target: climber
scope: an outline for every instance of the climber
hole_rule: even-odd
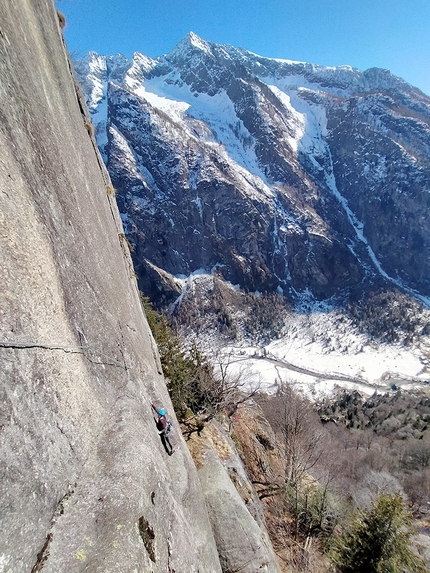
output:
[[[157,415],[156,426],[165,450],[169,456],[173,454],[173,447],[169,439],[168,435],[172,426],[171,422],[167,421],[165,413],[165,409],[161,408],[159,411],[152,403],[151,405],[154,411]]]

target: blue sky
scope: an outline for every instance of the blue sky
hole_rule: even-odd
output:
[[[191,30],[206,40],[245,48],[263,56],[283,58],[333,66],[347,64],[362,70],[372,67],[384,67],[430,95],[430,0],[58,0],[55,5],[65,14],[67,23],[65,34],[69,50],[78,57],[91,50],[107,55],[119,53],[130,56],[136,51],[154,57],[167,53]]]

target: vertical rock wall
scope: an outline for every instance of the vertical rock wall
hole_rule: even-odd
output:
[[[176,453],[171,457],[166,456],[154,427],[150,402],[171,407],[148,328],[142,313],[131,261],[110,184],[95,147],[85,110],[80,105],[52,0],[14,0],[0,3],[0,396],[0,572],[122,572],[129,571],[192,573],[221,571],[196,471],[179,432],[175,430]]]

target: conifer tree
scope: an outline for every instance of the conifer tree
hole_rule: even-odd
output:
[[[184,352],[181,340],[174,332],[170,326],[166,317],[158,313],[153,307],[149,298],[140,293],[141,301],[151,330],[158,347],[162,367],[173,406],[179,421],[189,425],[191,419],[193,419],[192,426],[198,430],[224,408],[232,410],[240,403],[244,402],[256,393],[256,388],[242,395],[243,385],[239,376],[230,378],[227,374],[228,364],[220,364],[221,373],[217,376],[213,366],[200,350],[194,342],[189,350]]]
[[[423,562],[419,556],[411,550],[411,536],[415,533],[411,526],[411,517],[405,508],[402,496],[398,493],[394,495],[382,494],[369,510],[359,510],[353,517],[346,531],[334,540],[330,555],[338,573],[425,573],[426,569]]]
[[[219,385],[214,375],[213,368],[195,344],[188,353],[182,352],[181,341],[174,333],[165,316],[160,314],[154,309],[150,300],[141,293],[141,301],[151,330],[158,347],[161,363],[174,409],[179,420],[185,421],[186,413],[188,409],[194,414],[202,414],[207,421],[214,416],[221,402],[218,397]]]
[[[190,375],[190,361],[185,356],[181,349],[181,343],[178,337],[174,335],[166,317],[157,312],[153,307],[150,299],[141,293],[141,302],[145,312],[150,328],[158,347],[161,363],[174,409],[180,421],[184,417],[186,408],[189,401],[189,386],[188,382]]]

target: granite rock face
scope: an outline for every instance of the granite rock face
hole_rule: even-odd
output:
[[[150,403],[163,404],[174,418],[154,344],[141,308],[136,281],[119,214],[110,187],[110,181],[96,148],[89,120],[77,83],[73,79],[54,6],[50,0],[18,0],[0,4],[0,266],[1,270],[0,333],[1,408],[0,421],[0,572],[17,573],[42,570],[47,573],[70,572],[222,572],[196,469],[178,429],[173,432],[176,452],[170,457],[164,452],[152,416]]]
[[[91,53],[75,66],[97,125],[97,139],[117,191],[118,202],[127,235],[134,248],[133,256],[142,289],[155,300],[170,303],[177,295],[171,281],[159,281],[163,271],[172,277],[215,268],[228,281],[249,291],[280,292],[290,297],[307,292],[320,299],[366,284],[384,281],[427,297],[430,293],[429,239],[430,143],[430,98],[385,70],[372,69],[361,72],[347,66],[332,68],[264,58],[241,49],[210,43],[191,33],[168,54],[153,61],[138,53],[126,64],[123,56],[101,56]]]
[[[236,451],[234,444],[221,424],[213,421],[205,427],[200,436],[192,435],[188,443],[197,467],[212,525],[223,571],[241,571],[248,573],[259,571],[267,573],[280,573],[280,567],[267,532],[263,507]]]

